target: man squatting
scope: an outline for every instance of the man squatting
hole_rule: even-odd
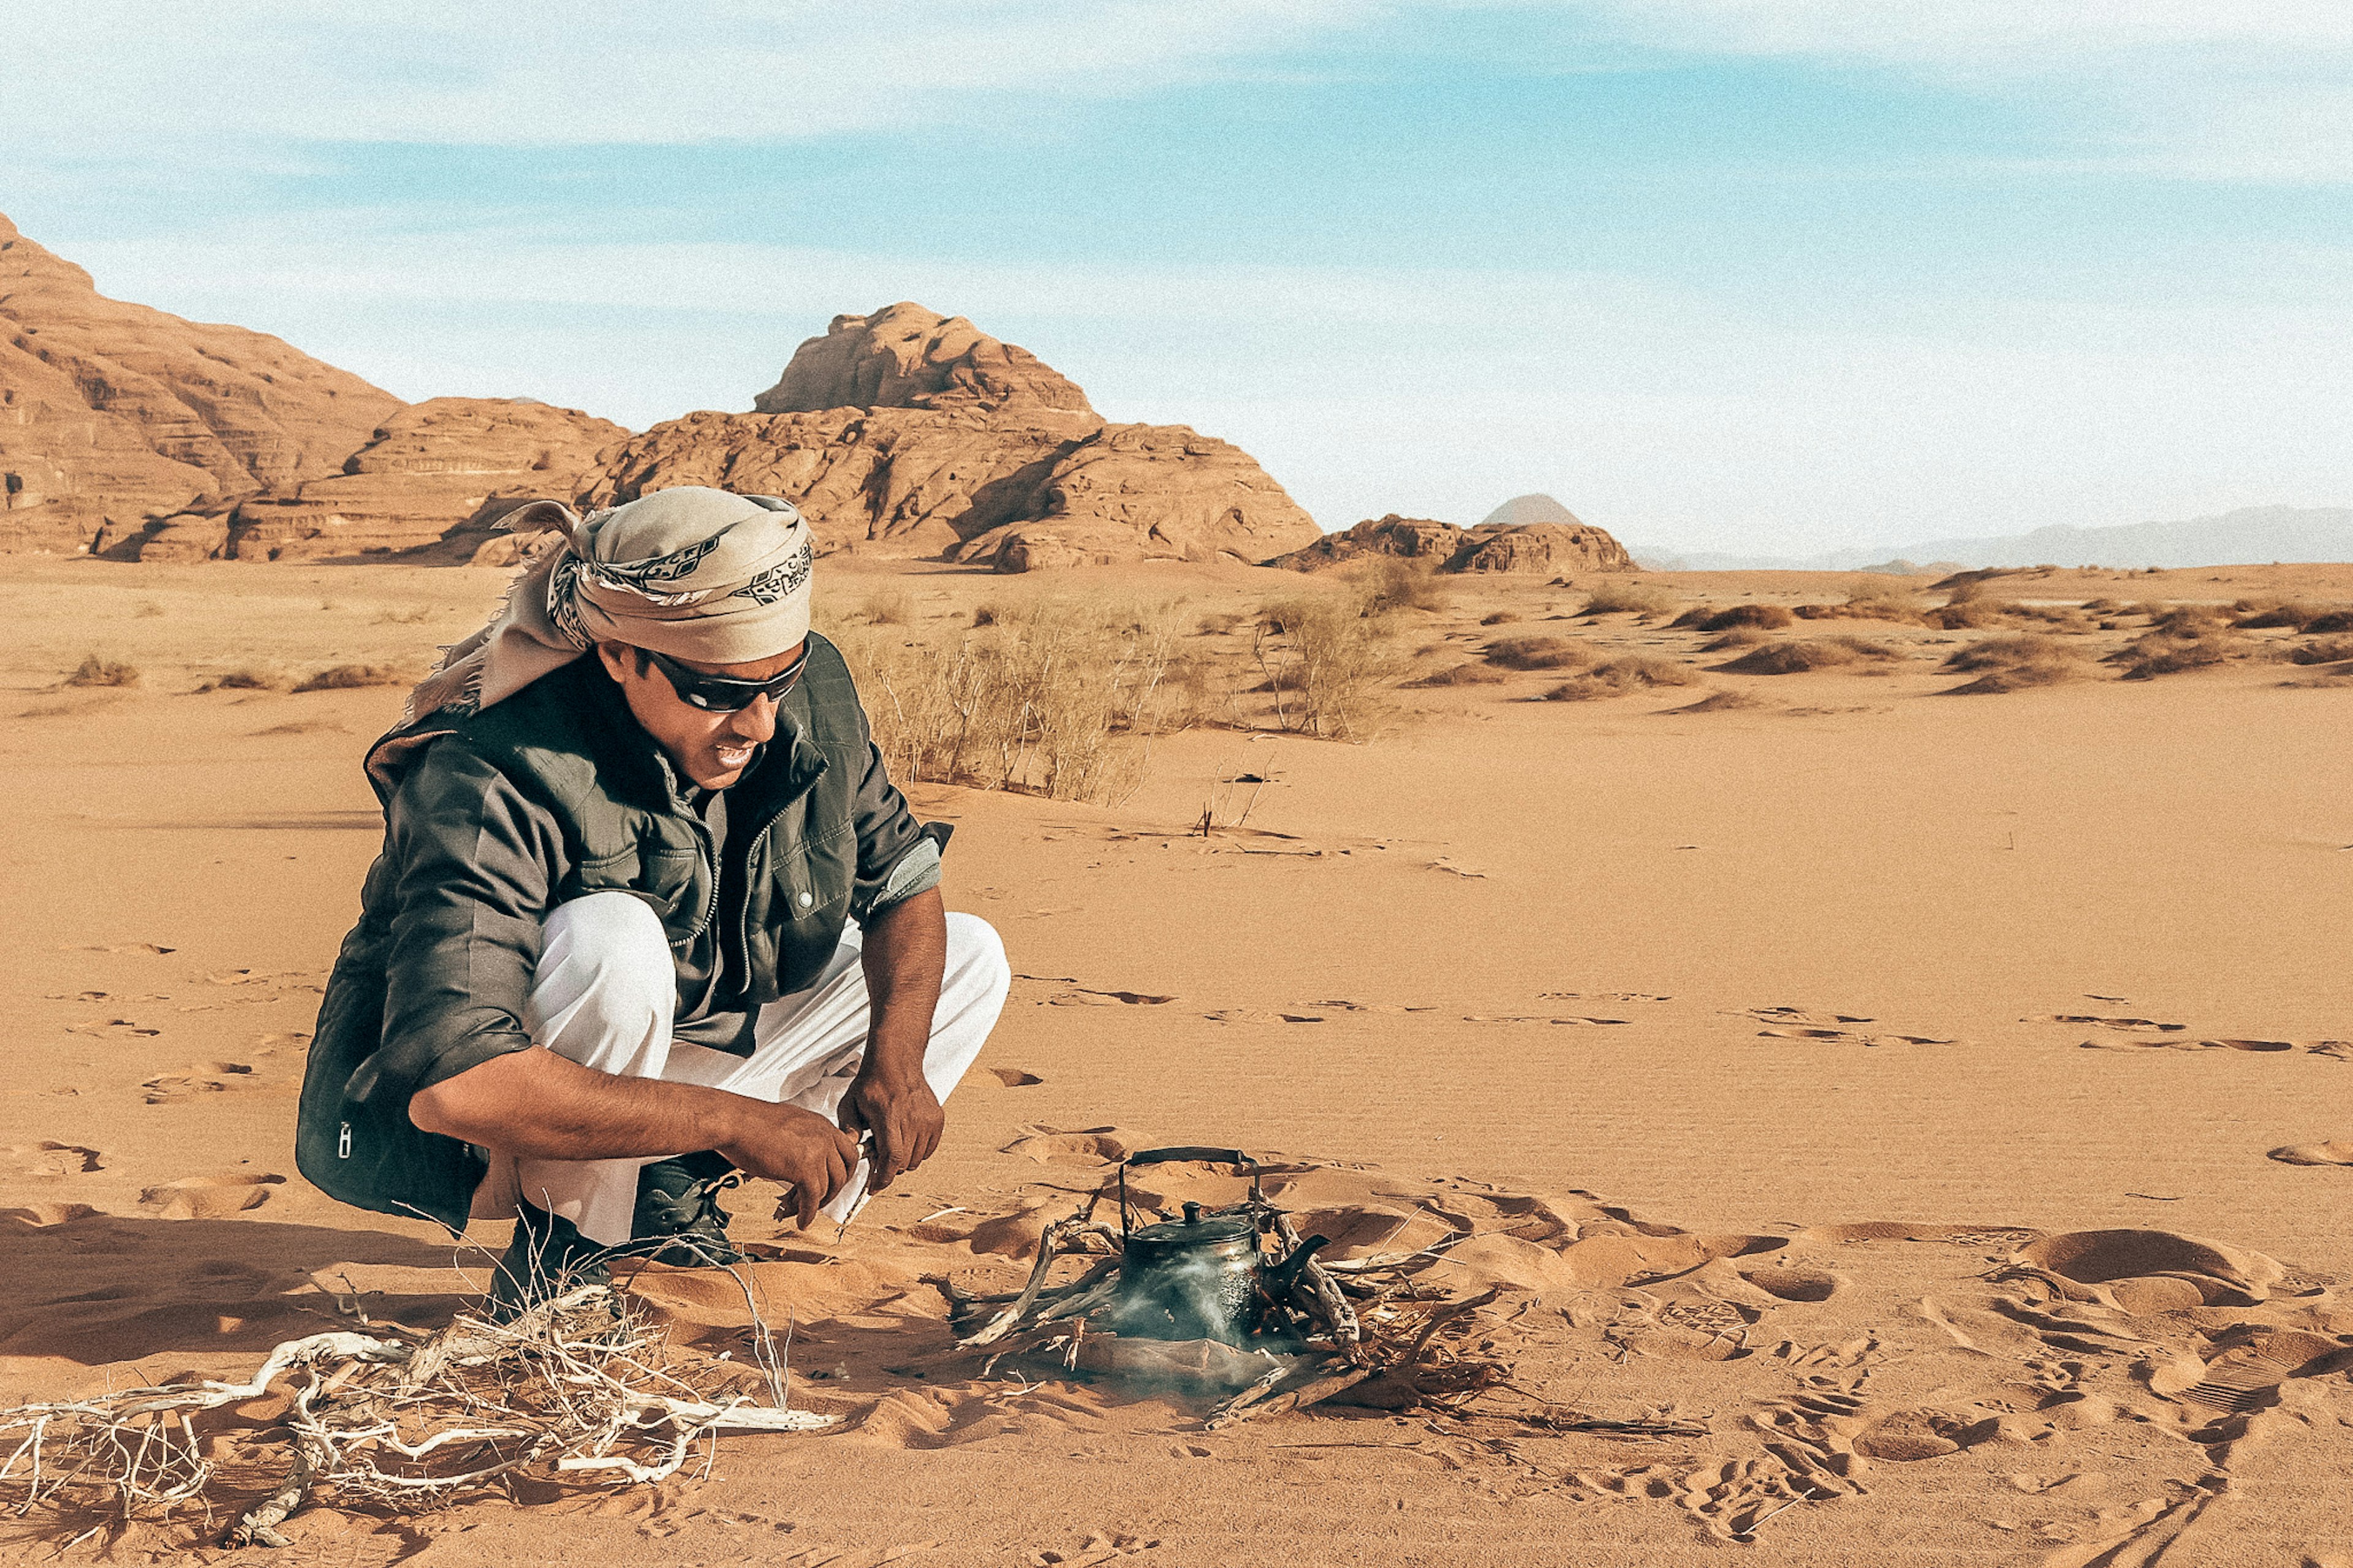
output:
[[[509,525],[560,526],[566,541],[523,574],[494,622],[451,649],[365,761],[386,816],[386,837],[329,981],[302,1089],[296,1152],[303,1175],[337,1199],[380,1212],[429,1216],[461,1233],[470,1216],[517,1220],[492,1283],[493,1310],[512,1315],[562,1281],[596,1282],[615,1254],[696,1267],[735,1261],[717,1194],[742,1172],[787,1184],[798,1221],[848,1220],[868,1195],[919,1166],[939,1147],[944,1100],[977,1056],[1005,1002],[1009,975],[998,936],[976,917],[946,913],[938,887],[946,828],[918,824],[888,775],[841,655],[808,626],[814,541],[788,501],[681,487],[580,519],[556,501],[532,502]]]

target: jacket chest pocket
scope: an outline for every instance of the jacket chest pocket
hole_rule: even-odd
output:
[[[652,904],[674,941],[700,926],[709,897],[709,876],[700,853],[695,848],[649,844],[624,852],[580,863],[575,877],[580,895],[603,891],[628,891]]]

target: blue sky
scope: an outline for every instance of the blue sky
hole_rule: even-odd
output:
[[[1661,545],[1779,553],[1944,535],[2190,516],[2253,503],[2351,504],[2353,9],[2206,0],[1596,0],[1583,5],[1207,0],[1183,5],[917,0],[850,6],[702,0],[651,5],[422,0],[405,8],[235,0],[169,13],[138,0],[18,0],[0,99],[0,209],[123,297],[272,331],[412,399],[446,393],[540,396],[640,426],[694,407],[743,408],[828,317],[910,297],[1037,351],[1115,418],[1187,423],[1249,448],[1329,528],[1389,510],[1472,521],[1509,494],[1543,489],[1624,537]]]

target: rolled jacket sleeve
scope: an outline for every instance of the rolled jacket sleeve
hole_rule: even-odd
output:
[[[927,827],[915,820],[904,797],[890,779],[881,751],[869,738],[865,765],[853,804],[858,846],[858,864],[850,912],[861,924],[907,899],[938,885],[941,875],[940,847],[945,830]]]
[[[552,816],[530,803],[504,775],[459,742],[441,742],[411,772],[393,798],[388,812],[390,859],[397,868],[382,1044],[374,1060],[370,1096],[405,1097],[502,1054],[527,1048],[532,1043],[522,1018],[540,956],[552,889],[562,876],[563,843]]]

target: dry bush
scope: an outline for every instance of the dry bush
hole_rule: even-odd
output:
[[[1895,649],[1852,637],[1775,643],[1761,647],[1738,658],[1713,668],[1725,672],[1757,675],[1788,675],[1850,665],[1864,660],[1883,661],[1902,657]]]
[[[1403,660],[1369,612],[1352,613],[1345,600],[1288,605],[1262,618],[1252,646],[1252,657],[1266,679],[1262,689],[1275,694],[1274,717],[1278,728],[1322,738],[1356,741],[1369,734],[1380,717],[1378,691],[1398,674]]]
[[[1790,610],[1781,605],[1762,604],[1745,604],[1720,610],[1710,610],[1704,606],[1687,612],[1672,624],[1679,627],[1687,626],[1704,633],[1715,633],[1736,629],[1779,630],[1794,625],[1795,617]]]
[[[1798,618],[1810,620],[1868,619],[1915,623],[1921,618],[1908,587],[1888,580],[1867,580],[1853,586],[1843,603],[1798,605],[1793,613]]]
[[[1767,706],[1765,700],[1749,692],[1734,689],[1718,690],[1695,702],[1662,711],[1672,713],[1702,713],[1760,709]]]
[[[1700,647],[1701,653],[1714,653],[1751,647],[1770,640],[1768,633],[1753,627],[1739,627],[1714,637]]]
[[[2242,629],[2289,628],[2301,631],[2304,626],[2325,613],[2319,606],[2299,604],[2242,600],[2231,607],[2237,614],[2233,625]]]
[[[1580,613],[1588,616],[1618,613],[1630,613],[1645,616],[1665,615],[1673,611],[1680,600],[1664,589],[1652,584],[1606,581],[1589,591],[1587,602]]]
[[[1544,700],[1553,701],[1588,700],[1620,696],[1637,689],[1695,684],[1696,677],[1690,668],[1673,661],[1641,656],[1623,656],[1602,663],[1545,693]]]
[[[1429,675],[1409,683],[1417,687],[1443,687],[1497,683],[1509,679],[1505,672],[1480,661],[1469,661]]]
[[[2353,638],[2337,637],[2323,639],[2292,647],[2287,654],[2288,659],[2295,664],[2306,666],[2335,663],[2353,658]]]
[[[1519,621],[1523,618],[1518,612],[1506,609],[1493,612],[1482,617],[1479,624],[1483,626],[1507,624]]]
[[[2220,642],[2214,639],[2177,642],[2159,642],[2148,647],[2151,639],[2142,639],[2116,659],[2126,664],[2123,679],[2142,679],[2211,667],[2226,662],[2231,655]]]
[[[360,664],[347,664],[327,668],[304,678],[291,688],[297,693],[407,684],[411,678],[396,667]]]
[[[128,663],[107,659],[90,652],[65,679],[63,684],[69,687],[96,688],[127,688],[139,685],[142,677],[138,668]]]
[[[1924,617],[1928,625],[1948,630],[1984,629],[2002,626],[2010,616],[2010,606],[2003,602],[1973,596],[1967,598],[1956,598],[1941,607],[1926,612]]]
[[[1497,639],[1482,651],[1487,662],[1510,669],[1533,670],[1561,668],[1581,668],[1594,662],[1596,656],[1587,645],[1563,637],[1540,635],[1524,635]]]
[[[1140,784],[1151,738],[1170,724],[1175,706],[1166,687],[1176,626],[1166,611],[1133,611],[1043,601],[1018,609],[1000,608],[989,626],[946,642],[910,641],[848,631],[834,634],[857,679],[885,762],[898,779],[1037,793],[1054,798],[1117,802]]]
[[[1345,576],[1359,595],[1358,613],[1368,617],[1404,608],[1440,611],[1451,604],[1451,595],[1436,575],[1436,563],[1423,558],[1380,556],[1350,568]]]
[[[860,602],[856,614],[870,626],[896,626],[908,624],[915,618],[917,612],[913,595],[904,584],[893,581],[875,584],[870,587]],[[976,613],[976,625],[979,624]]]
[[[1977,679],[1947,689],[1947,695],[2000,694],[2057,684],[2084,677],[2086,668],[2076,652],[2044,634],[2028,634],[1988,639],[1948,656],[1943,668],[1958,672],[1982,672]]]
[[[2216,606],[2199,605],[2179,605],[2166,609],[2153,618],[2150,631],[2177,638],[2197,638],[2223,631],[2230,624],[2229,617]]]
[[[2353,632],[2353,610],[2336,610],[2319,616],[2304,625],[2301,630],[2306,635],[2328,635]]]
[[[2023,664],[2048,663],[2073,658],[2071,652],[2054,639],[2045,635],[2031,633],[1986,639],[1959,650],[1945,658],[1944,668],[1957,672],[2013,668]]]
[[[199,694],[218,689],[245,690],[283,690],[289,684],[287,678],[275,672],[249,668],[241,668],[201,682],[194,690]]]

